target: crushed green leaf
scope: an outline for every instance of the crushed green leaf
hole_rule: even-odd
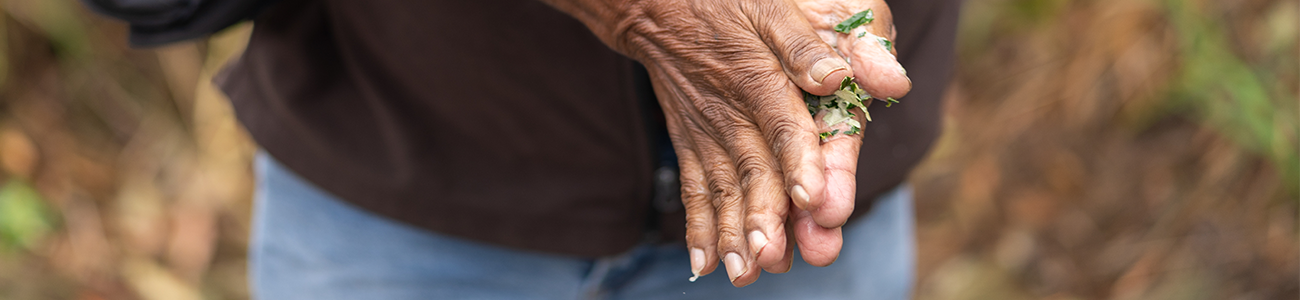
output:
[[[892,42],[886,38],[880,37],[879,36],[878,40],[881,45],[888,51],[892,51]]]
[[[849,124],[849,130],[842,131],[838,129],[818,134],[823,141],[837,134],[853,135],[861,132],[861,124],[853,117],[857,116],[851,110],[857,108],[864,114],[864,118],[870,122],[871,117],[866,108],[865,103],[874,98],[867,93],[855,82],[853,77],[847,77],[841,83],[839,89],[829,96],[818,96],[804,92],[804,99],[810,115],[816,116],[819,112],[824,112],[822,119],[828,126],[835,126],[841,124]],[[834,27],[835,31],[847,34],[863,25],[871,23],[874,19],[874,13],[870,8],[851,16]],[[878,36],[878,41],[888,51],[892,51],[892,41]],[[899,102],[891,97],[884,99],[887,107]],[[867,34],[865,31],[857,34],[858,39],[863,37]]]
[[[857,115],[851,111],[855,108],[862,112],[867,121],[871,121],[871,117],[866,108],[866,103],[874,98],[867,93],[850,76],[842,81],[840,87],[834,94],[826,96],[818,96],[804,92],[804,100],[810,114],[816,116],[819,112],[823,112],[822,121],[829,126],[835,126],[841,124],[848,124],[850,129],[842,131],[838,129],[820,133],[819,136],[823,141],[837,134],[852,135],[860,133],[862,124],[853,118]],[[887,107],[899,102],[890,96],[883,100]]]
[[[868,24],[874,20],[874,12],[870,9],[858,13],[851,16],[834,27],[835,31],[847,34],[854,29],[865,24]]]
[[[863,112],[869,122],[870,118],[863,101],[870,101],[871,97],[854,82],[852,77],[848,77],[841,82],[840,89],[830,96],[820,96],[804,93],[805,102],[811,115],[824,111],[822,121],[831,126],[848,123],[850,129],[842,132],[838,129],[828,132],[824,132],[819,135],[823,140],[837,134],[852,134],[860,131],[861,124],[853,118],[857,115],[849,110],[856,108]]]

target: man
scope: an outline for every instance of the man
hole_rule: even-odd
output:
[[[878,0],[729,1],[723,0],[636,1],[608,0],[393,1],[283,0],[259,14],[247,51],[219,79],[244,125],[265,151],[256,161],[259,180],[250,269],[254,295],[260,299],[593,298],[801,298],[904,299],[909,294],[912,272],[910,193],[900,183],[937,134],[938,102],[949,68],[956,4],[946,0],[896,2],[889,6]],[[851,75],[873,98],[888,99],[911,95],[892,107],[872,106],[873,123],[856,114],[862,132],[822,135],[840,129],[811,116],[801,94],[831,95]],[[674,166],[680,169],[682,207],[651,201],[666,195]],[[871,8],[874,20],[846,34],[832,30],[841,20]],[[744,289],[729,288],[753,284],[762,272],[781,273]],[[721,261],[728,275],[690,278],[711,273]]]

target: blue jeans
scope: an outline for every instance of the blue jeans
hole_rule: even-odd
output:
[[[742,288],[732,287],[723,268],[692,283],[686,279],[691,276],[687,248],[682,244],[644,244],[618,255],[591,259],[506,248],[448,236],[402,224],[358,208],[332,196],[296,175],[262,152],[255,161],[258,178],[250,253],[250,280],[254,299],[697,299],[909,299],[913,281],[915,253],[911,191],[905,185],[882,197],[869,214],[848,224],[844,230],[844,247],[838,260],[829,267],[812,267],[797,257],[790,272],[783,274],[763,274],[755,284]]]

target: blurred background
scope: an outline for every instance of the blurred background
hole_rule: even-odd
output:
[[[917,299],[1300,299],[1300,143],[1296,137],[1300,127],[1300,4],[1295,0],[967,0],[961,18],[957,70],[946,99],[945,133],[912,179],[917,195],[919,250]],[[75,0],[0,0],[0,299],[246,299],[245,266],[252,184],[250,162],[255,147],[232,116],[227,102],[208,80],[242,48],[252,25],[242,24],[202,41],[150,49],[130,49],[125,43],[125,26],[90,13]]]

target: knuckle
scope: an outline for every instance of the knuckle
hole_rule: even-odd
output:
[[[757,33],[785,59],[793,59],[793,61],[804,61],[811,63],[825,56],[831,51],[816,34],[810,31],[801,31],[802,27],[794,26],[788,26],[782,21],[793,19],[803,19],[801,13],[797,8],[783,5],[775,5],[771,3],[763,3],[759,5],[750,5],[749,11],[756,19],[764,20],[768,22],[755,22]],[[794,64],[801,72],[806,72],[810,67]]]
[[[692,179],[685,179],[684,176],[681,182],[681,195],[683,204],[687,212],[704,211],[711,211],[713,203],[709,201],[708,195],[704,186],[700,184],[698,180]]]
[[[717,227],[718,231],[718,243],[721,245],[732,246],[737,245],[744,241],[744,236],[742,233],[742,229],[739,224],[739,222],[735,222],[731,223],[719,223]]]
[[[791,138],[801,131],[802,127],[793,117],[787,117],[776,117],[764,119],[760,126],[760,127],[765,129],[769,136],[768,138],[772,140],[782,140]]]
[[[708,183],[710,192],[714,194],[715,196],[721,193],[729,191],[734,184],[734,172],[724,163],[719,162],[714,164],[707,172]]]
[[[719,211],[726,211],[738,208],[741,199],[739,190],[734,186],[736,185],[728,180],[715,180],[710,184],[711,186],[710,190],[714,207]]]
[[[777,207],[758,205],[752,205],[745,208],[745,215],[752,220],[763,221],[769,221],[778,222],[781,220],[785,219],[785,214],[778,211]]]
[[[797,94],[791,94],[796,87],[789,81],[789,77],[780,71],[779,64],[773,62],[775,70],[764,70],[747,73],[750,75],[732,85],[731,88],[737,91],[738,96],[734,98],[738,101],[737,105],[757,115],[770,115],[774,112],[783,111],[778,109],[781,105],[789,105],[788,101],[792,98],[797,98]]]
[[[759,97],[770,97],[772,93],[780,91],[788,80],[779,61],[774,57],[751,57],[751,58],[740,60],[733,65],[737,74],[743,74],[743,76],[735,76],[730,87],[738,91],[742,92],[741,96],[764,99]]]
[[[706,119],[709,126],[716,130],[719,134],[730,137],[740,131],[744,124],[749,122],[737,111],[735,107],[719,101],[710,101],[705,103],[701,103],[699,107],[701,113]]]
[[[784,158],[788,161],[793,158],[797,158],[801,143],[805,141],[803,135],[811,137],[811,133],[806,133],[795,119],[787,118],[769,118],[760,126],[764,129],[765,137],[771,144],[771,148],[775,151],[777,156]]]
[[[801,34],[789,33],[790,38],[781,41],[780,51],[785,51],[785,55],[791,60],[792,67],[799,68],[799,72],[808,72],[811,68],[811,64],[827,56],[830,50],[819,38],[811,34]]]
[[[685,205],[690,205],[693,203],[705,202],[706,195],[704,186],[696,179],[688,179],[683,177],[681,181],[681,191],[682,199]]]
[[[696,215],[692,215],[687,217],[686,229],[688,237],[703,235],[707,236],[711,232],[711,228],[709,223],[705,217]]]
[[[742,154],[739,158],[738,163],[738,169],[741,180],[746,185],[751,186],[760,182],[774,171],[769,162],[757,153],[752,151]]]
[[[682,196],[683,204],[688,214],[693,215],[698,212],[707,211],[712,211],[712,204],[704,194],[693,192],[688,193],[683,190]]]

